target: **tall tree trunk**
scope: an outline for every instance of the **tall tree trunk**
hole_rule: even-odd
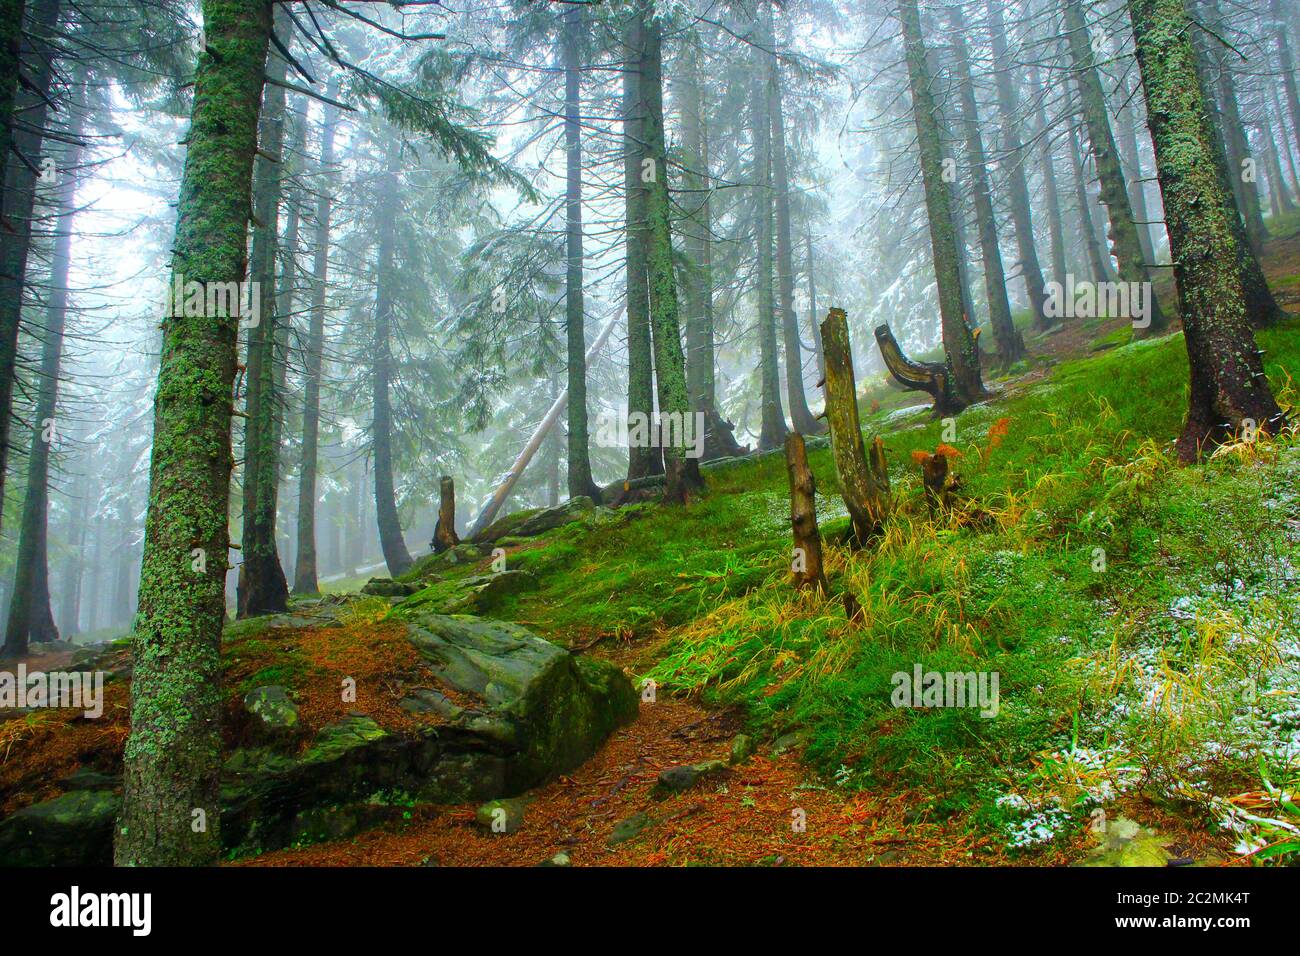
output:
[[[1002,150],[1006,158],[1009,198],[1019,260],[1017,264],[1024,282],[1035,328],[1044,329],[1050,324],[1045,313],[1046,291],[1034,238],[1033,220],[1025,167],[1027,157],[1019,132],[1019,103],[1012,77],[1013,66],[1009,61],[1005,28],[1003,23],[1000,0],[987,0],[987,9],[997,97],[1001,122]],[[1054,194],[1056,184],[1052,181],[1051,188]]]
[[[398,577],[410,567],[412,560],[404,541],[396,501],[394,471],[392,457],[392,415],[390,395],[392,368],[391,339],[395,309],[393,283],[397,217],[399,213],[396,150],[389,144],[385,172],[381,175],[378,222],[380,226],[377,255],[375,320],[372,353],[373,416],[372,421],[372,448],[374,459],[374,496],[380,546],[391,577]]]
[[[1295,150],[1300,154],[1300,94],[1297,90],[1297,81],[1296,68],[1288,37],[1287,25],[1283,13],[1280,0],[1269,0],[1269,14],[1274,37],[1287,108],[1290,116]]]
[[[267,83],[263,97],[259,144],[262,155],[255,162],[253,209],[255,222],[251,247],[250,274],[253,294],[259,297],[259,321],[248,329],[247,344],[241,549],[237,591],[237,613],[239,617],[282,612],[287,608],[288,586],[279,558],[275,535],[278,476],[275,420],[279,412],[276,385],[276,352],[277,328],[285,319],[277,314],[276,280],[279,210],[283,192],[282,171],[285,164],[284,133],[286,95],[284,87]],[[270,55],[267,65],[267,77],[284,82],[288,64],[278,53]],[[281,10],[274,17],[282,28],[287,18]]]
[[[1084,245],[1093,281],[1097,283],[1107,281],[1110,275],[1109,256],[1103,252],[1091,212],[1091,200],[1087,186],[1085,167],[1079,141],[1078,130],[1072,127],[1069,134],[1070,158],[1074,179],[1076,208],[1079,216],[1080,240]]]
[[[48,518],[50,454],[62,426],[57,414],[59,382],[67,307],[72,230],[75,213],[76,178],[80,164],[81,96],[74,92],[68,111],[70,120],[65,132],[71,143],[62,151],[62,169],[56,169],[57,182],[54,190],[55,236],[50,266],[49,291],[44,322],[40,376],[27,469],[27,485],[21,519],[12,594],[8,612],[5,641],[0,650],[0,657],[25,655],[29,641],[44,642],[59,638],[50,601],[48,562]]]
[[[587,345],[585,337],[584,266],[582,210],[581,92],[580,83],[584,26],[582,8],[576,4],[563,8],[563,33],[561,43],[565,78],[566,212],[566,314],[568,383],[567,440],[567,489],[570,497],[587,496],[599,501],[600,490],[593,480],[590,464],[585,354]]]
[[[1175,446],[1182,461],[1194,461],[1205,447],[1249,426],[1246,420],[1275,433],[1284,420],[1268,385],[1253,338],[1245,291],[1233,246],[1240,240],[1230,223],[1237,214],[1223,185],[1223,158],[1208,111],[1202,84],[1198,80],[1189,19],[1183,0],[1128,0],[1172,250],[1190,366],[1190,403],[1187,423]]]
[[[795,431],[807,436],[823,433],[826,427],[814,417],[808,406],[805,389],[800,330],[794,303],[794,284],[793,247],[790,202],[790,179],[779,55],[767,55],[767,112],[770,119],[773,193],[775,221],[777,295],[784,345],[786,390],[791,421]],[[770,3],[764,3],[762,18],[764,39],[770,49],[776,51]]]
[[[0,0],[0,174],[8,163],[13,139],[13,115],[20,82],[21,52],[24,20],[26,13],[26,0]]]
[[[1048,214],[1049,245],[1052,268],[1052,280],[1059,286],[1065,285],[1068,268],[1066,260],[1062,207],[1058,190],[1054,155],[1052,147],[1052,139],[1047,128],[1045,113],[1040,94],[1035,109],[1035,134],[1043,139],[1040,154],[1040,169],[1044,187],[1044,200]],[[1036,91],[1040,90],[1037,69],[1031,65],[1029,75],[1030,88]],[[1039,328],[1046,328],[1053,322],[1045,317],[1044,322]]]
[[[1269,88],[1273,112],[1277,119],[1278,134],[1275,142],[1279,151],[1285,159],[1290,179],[1290,190],[1300,202],[1300,172],[1297,168],[1295,156],[1288,142],[1288,134],[1286,116],[1277,95],[1277,88],[1274,86]]]
[[[138,611],[134,628],[131,731],[126,745],[123,805],[115,830],[115,862],[119,865],[203,865],[215,863],[220,852],[221,688],[220,648],[227,563],[232,413],[238,316],[168,316],[163,319],[163,342],[154,420],[150,486]],[[246,273],[246,230],[271,13],[269,0],[203,0],[202,9],[209,52],[200,53],[173,252],[173,275],[199,283],[241,281]]]
[[[642,23],[638,14],[628,18],[625,40],[626,62],[622,70],[624,144],[627,320],[629,365],[628,396],[628,415],[645,415],[648,421],[654,412],[654,375],[646,249],[646,199],[648,188],[642,179],[648,170],[643,161],[647,159],[645,125],[646,106],[643,98],[641,75],[644,40]],[[646,443],[632,443],[629,448],[628,481],[664,472],[661,450]]]
[[[1144,261],[1151,265],[1156,263],[1156,246],[1150,212],[1146,199],[1145,177],[1142,166],[1137,134],[1137,98],[1127,73],[1121,73],[1116,84],[1116,134],[1121,159],[1129,189],[1130,200],[1136,220],[1138,237]]]
[[[1009,367],[1026,354],[1022,337],[1012,320],[987,169],[988,165],[980,128],[980,121],[964,36],[964,24],[959,10],[951,7],[949,15],[952,32],[950,40],[967,153],[972,178],[973,194],[983,266],[985,290],[990,312],[990,320],[1000,362],[1004,368]]]
[[[0,210],[0,326],[0,503],[3,497],[10,444],[13,393],[17,371],[17,347],[32,232],[33,211],[37,176],[30,167],[10,154],[10,148],[18,151],[31,163],[39,163],[56,53],[54,39],[62,7],[61,0],[32,0],[29,25],[24,33],[21,3],[14,12],[19,18],[13,22],[18,37],[0,38],[9,53],[15,41],[33,64],[10,108],[0,116],[9,141],[0,159],[4,174],[3,204]],[[14,119],[21,112],[23,120],[21,129],[14,126]],[[20,64],[14,60],[15,82]],[[8,78],[0,75],[0,82],[8,83]]]
[[[968,319],[963,311],[961,283],[950,193],[942,175],[942,146],[925,47],[916,0],[899,0],[899,15],[903,31],[914,120],[916,126],[932,251],[938,289],[943,344],[951,374],[952,389],[958,405],[965,405],[984,397],[979,355]]]
[[[685,362],[681,341],[673,260],[667,158],[662,99],[662,40],[660,23],[642,6],[644,42],[640,72],[642,99],[645,104],[644,139],[647,158],[651,160],[652,175],[646,197],[646,246],[652,338],[658,404],[661,415],[680,416],[684,424],[691,414],[685,374]],[[671,502],[685,502],[692,491],[702,485],[697,459],[688,457],[684,446],[670,444],[663,448],[665,467],[665,499]]]
[[[80,622],[81,616],[83,583],[85,574],[85,557],[90,525],[89,512],[90,479],[84,475],[75,493],[77,501],[76,511],[69,511],[66,534],[67,541],[72,544],[64,565],[65,585],[58,617],[61,621],[60,629],[66,639],[81,631]]]
[[[750,108],[753,154],[753,208],[755,217],[757,334],[759,343],[760,421],[759,449],[766,450],[781,446],[787,433],[780,393],[780,381],[773,279],[772,221],[773,211],[771,180],[771,141],[767,89],[767,55],[764,51],[761,27],[756,33],[757,42],[753,51],[754,76],[751,89]]]
[[[1139,335],[1154,334],[1168,328],[1168,321],[1155,295],[1147,262],[1143,256],[1136,223],[1107,112],[1105,97],[1094,61],[1094,53],[1080,0],[1065,0],[1065,28],[1083,115],[1101,189],[1101,196],[1109,221],[1110,253],[1117,259],[1119,279],[1123,282],[1145,284],[1150,312],[1148,325],[1134,330]]]
[[[1232,185],[1244,223],[1252,252],[1258,257],[1268,236],[1263,219],[1256,176],[1247,177],[1246,167],[1252,160],[1229,57],[1232,53],[1226,50],[1223,40],[1225,25],[1217,0],[1200,0],[1199,4],[1208,29],[1217,34],[1204,36],[1201,41],[1206,52],[1206,64],[1212,72],[1217,94],[1219,131],[1222,136]]]
[[[310,315],[304,362],[304,390],[298,496],[297,527],[297,550],[293,594],[310,594],[318,592],[315,522],[316,512],[321,379],[323,360],[324,330],[327,299],[328,261],[332,207],[334,137],[338,119],[338,109],[327,104],[324,108],[319,159],[319,179],[315,216],[315,230]],[[325,94],[333,99],[337,93],[337,79],[331,79]]]

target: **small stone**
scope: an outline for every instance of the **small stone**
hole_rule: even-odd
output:
[[[771,754],[777,756],[788,751],[800,746],[806,742],[807,734],[805,731],[796,731],[779,736],[772,745]]]
[[[525,802],[522,798],[511,798],[491,801],[478,807],[475,814],[475,822],[494,833],[510,834],[515,832],[523,825]]]
[[[739,734],[732,740],[729,756],[729,763],[734,766],[745,762],[754,753],[754,740],[746,734]]]
[[[634,838],[651,825],[651,818],[645,812],[639,812],[617,823],[607,841],[607,845],[612,846],[620,844]]]
[[[290,699],[285,688],[278,685],[265,685],[250,691],[244,698],[244,708],[254,719],[255,726],[264,735],[272,737],[284,737],[293,735],[300,727],[298,709]]]
[[[726,769],[726,764],[720,760],[712,760],[700,763],[667,768],[659,773],[658,783],[661,788],[671,791],[683,791],[691,787],[705,777],[715,774]]]
[[[404,598],[414,594],[420,589],[417,585],[395,581],[389,578],[371,578],[361,590],[361,593],[374,596]]]
[[[568,854],[564,852],[559,852],[538,865],[541,867],[569,867],[571,864],[571,860]]]

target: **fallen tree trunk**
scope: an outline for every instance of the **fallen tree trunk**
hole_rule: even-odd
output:
[[[856,388],[846,314],[843,309],[831,308],[821,327],[826,373],[824,381],[825,393],[825,415],[829,423],[832,448],[843,499],[850,513],[853,540],[862,547],[879,532],[890,511],[890,490],[882,443],[878,437],[873,443],[870,463],[865,452],[858,410]]]
[[[784,444],[791,499],[791,522],[794,544],[792,567],[796,589],[813,587],[824,594],[828,588],[822,562],[821,539],[817,523],[815,499],[815,480],[808,464],[803,436],[796,431],[788,435]]]
[[[469,540],[473,540],[495,519],[496,515],[567,404],[568,389],[559,394],[531,437],[476,518],[468,534]],[[603,328],[585,355],[585,362],[588,366],[604,345],[626,309],[626,302]]]
[[[894,380],[904,389],[922,391],[930,395],[934,401],[933,414],[936,418],[958,414],[965,406],[953,386],[951,373],[946,363],[919,362],[908,358],[902,351],[888,325],[883,323],[875,329],[875,336],[886,366]]]

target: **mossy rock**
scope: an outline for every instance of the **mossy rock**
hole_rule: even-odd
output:
[[[20,810],[0,822],[0,866],[87,866],[110,865],[112,856],[113,825],[121,804],[121,795],[109,789],[82,789],[68,792],[56,798]]]
[[[477,536],[476,541],[482,543],[490,543],[505,537],[530,538],[581,519],[596,508],[595,502],[589,496],[576,496],[563,504],[550,508],[528,510],[514,513],[498,520]]]
[[[398,605],[392,613],[407,620],[424,613],[459,614],[481,613],[489,611],[505,596],[536,588],[537,580],[531,573],[521,570],[509,570],[436,582],[422,589]]]

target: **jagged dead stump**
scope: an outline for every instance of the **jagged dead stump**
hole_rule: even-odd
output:
[[[460,543],[455,527],[455,498],[454,481],[451,476],[441,476],[440,481],[440,507],[431,547],[435,553],[441,553]]]
[[[864,546],[879,533],[890,511],[890,489],[883,448],[879,438],[873,441],[870,463],[865,452],[857,404],[856,387],[846,314],[843,309],[831,308],[821,327],[825,366],[825,415],[829,425],[833,454],[843,498],[850,515],[853,541],[859,546]]]
[[[791,498],[791,521],[794,543],[792,569],[796,588],[814,587],[823,594],[827,589],[822,560],[821,540],[817,522],[815,500],[815,480],[808,464],[803,436],[796,431],[788,435],[784,444]]]
[[[934,401],[933,414],[936,418],[958,414],[967,404],[960,399],[953,386],[951,373],[946,363],[921,362],[910,359],[903,353],[888,325],[883,323],[875,329],[875,336],[886,366],[894,380],[904,389],[922,391],[931,396]]]

